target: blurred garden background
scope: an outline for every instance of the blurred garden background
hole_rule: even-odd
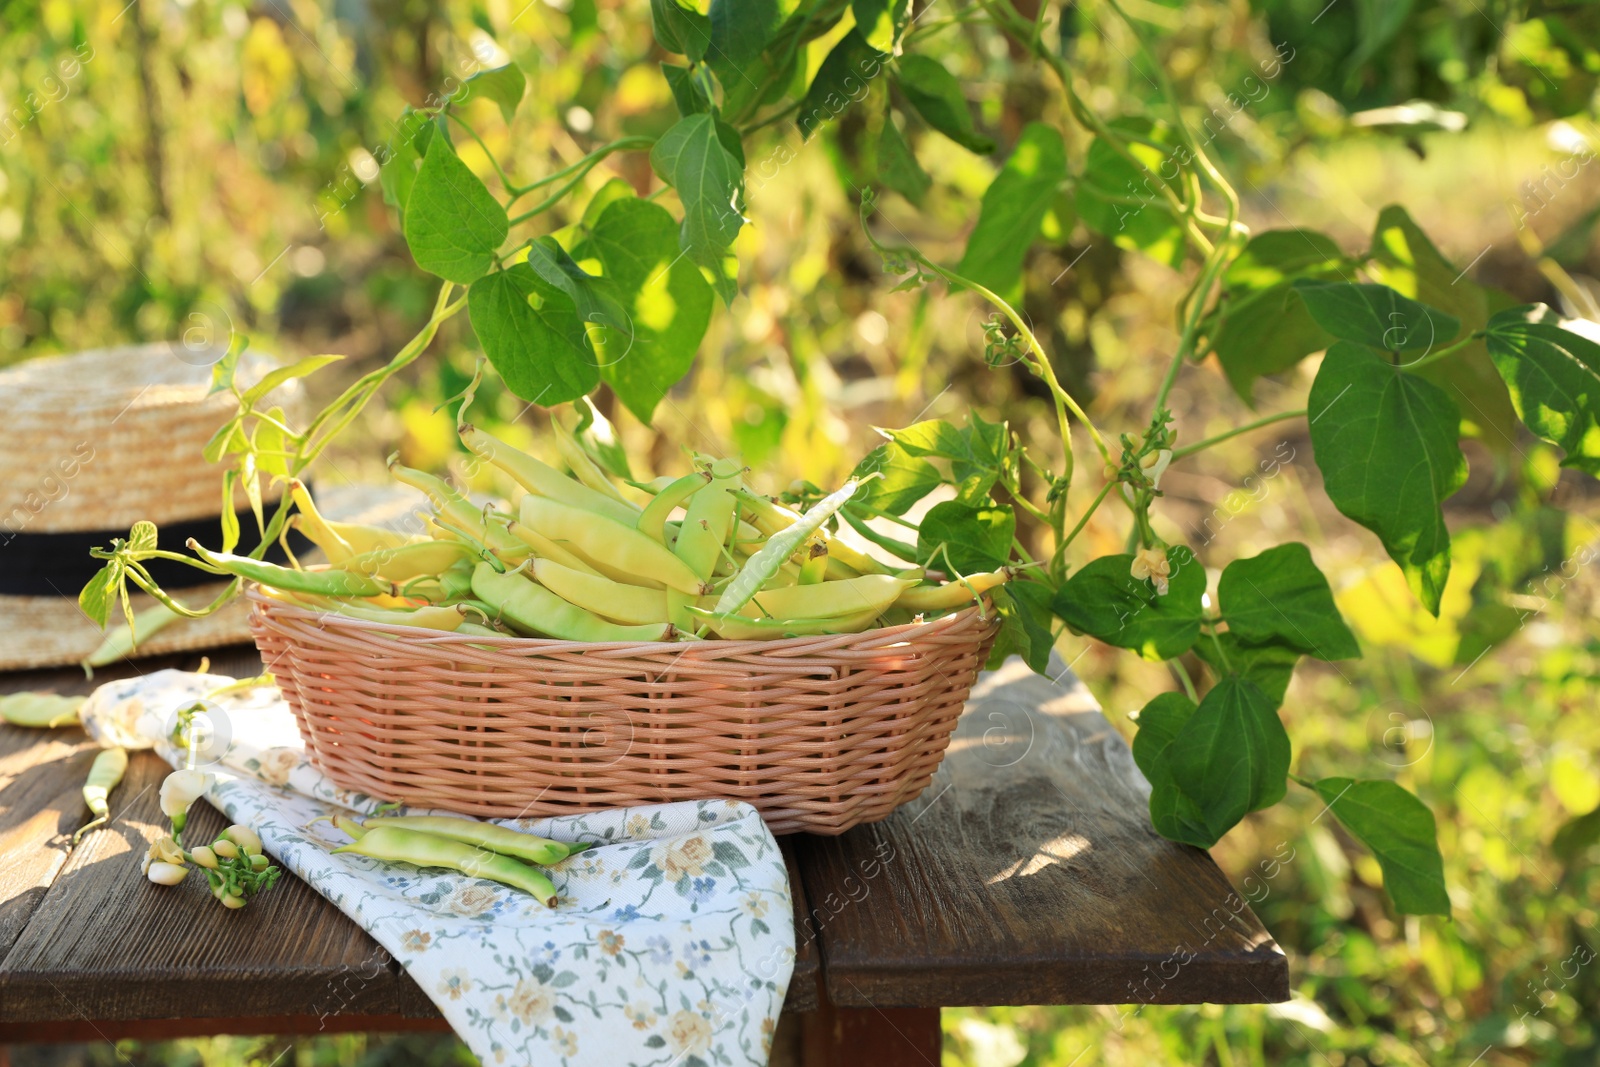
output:
[[[1470,481],[1445,507],[1458,550],[1440,619],[1424,614],[1373,536],[1341,517],[1321,494],[1305,431],[1271,427],[1172,466],[1156,521],[1163,539],[1226,560],[1292,538],[1309,543],[1365,649],[1362,660],[1300,666],[1283,706],[1300,771],[1397,778],[1436,811],[1454,918],[1397,918],[1381,892],[1377,865],[1305,796],[1243,822],[1213,853],[1290,956],[1294,1000],[1277,1006],[947,1009],[945,1063],[986,1067],[1148,1064],[1600,1064],[1600,572],[1593,564],[1600,502],[1551,447],[1522,433],[1469,442]],[[617,136],[663,132],[676,118],[645,0],[8,0],[0,15],[0,363],[127,342],[249,335],[254,348],[285,358],[336,352],[349,358],[316,388],[330,391],[386,360],[428,318],[435,283],[415,267],[378,178],[399,115],[477,70],[514,62],[528,78],[527,100],[509,122],[489,99],[469,105],[487,148],[520,176],[552,174]],[[1240,191],[1250,228],[1310,227],[1361,253],[1384,206],[1402,202],[1463,276],[1600,324],[1599,4],[1437,0],[1124,0],[1136,34],[1103,4],[1042,2],[1052,40],[1101,116],[1143,116],[1161,107],[1146,44]],[[985,365],[987,308],[942,286],[899,292],[864,237],[857,209],[874,176],[857,150],[866,116],[855,108],[806,140],[789,120],[767,125],[747,178],[749,224],[738,237],[741,295],[715,314],[693,369],[646,426],[603,391],[597,401],[631,446],[669,472],[684,446],[734,453],[787,479],[837,485],[877,439],[872,428],[976,413],[1048,440],[1051,403],[1022,368]],[[1063,196],[1023,265],[1022,306],[1064,381],[1104,423],[1134,422],[1177,337],[1171,308],[1194,272],[1154,245],[1105,228]],[[1061,128],[1075,173],[1088,146],[1042,66],[1007,46],[968,0],[918,0],[911,36],[958,77],[982,127],[1008,146],[1031,120]],[[442,402],[469,381],[479,350],[458,320],[326,460],[322,481],[375,479],[393,448],[413,467],[466,469]],[[310,1039],[237,1038],[14,1051],[16,1063],[365,1064],[471,1062],[445,1039],[342,1036]],[[954,264],[1000,161],[910,129],[928,184],[919,202],[884,199],[891,223],[928,256]],[[1190,442],[1299,403],[1316,363],[1256,382],[1251,407],[1211,359],[1183,369],[1169,406]],[[1069,635],[1057,647],[1127,734],[1126,714],[1174,684],[1166,670]],[[490,385],[479,396],[522,445],[549,415]],[[583,179],[591,192],[618,176],[645,194],[656,182],[643,154],[616,154]],[[1104,511],[1084,530],[1086,553],[1119,552],[1127,526]],[[549,231],[576,222],[583,196],[551,210]],[[813,73],[842,29],[807,46]],[[461,158],[486,172],[481,147],[462,141]]]

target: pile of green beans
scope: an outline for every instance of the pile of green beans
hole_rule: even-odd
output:
[[[352,853],[387,862],[402,862],[417,866],[448,869],[472,876],[496,881],[523,891],[552,909],[558,903],[554,883],[536,867],[549,867],[589,847],[585,844],[569,844],[465,818],[417,816],[379,816],[360,821],[336,815],[329,821],[354,839],[348,844],[332,850],[336,853]]]
[[[729,461],[696,456],[691,473],[644,482],[616,480],[558,423],[553,446],[570,475],[464,421],[457,430],[466,448],[522,491],[509,505],[480,507],[443,479],[390,461],[395,480],[423,492],[434,510],[421,537],[325,519],[302,483],[291,484],[298,528],[328,557],[325,569],[286,567],[193,547],[206,567],[255,582],[269,594],[288,603],[371,622],[486,637],[525,636],[579,642],[647,642],[710,638],[764,640],[790,636],[857,632],[877,626],[912,622],[967,607],[1014,575],[1009,568],[947,581],[909,564],[891,565],[852,547],[829,531],[862,483],[853,481],[800,514],[752,491],[743,468]]]

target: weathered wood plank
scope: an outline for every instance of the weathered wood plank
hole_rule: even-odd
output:
[[[156,793],[168,767],[151,753],[134,757],[122,788],[123,806],[112,826],[89,835],[73,853],[0,966],[0,1017],[12,1022],[83,1019],[119,1020],[182,1017],[381,1015],[432,1016],[434,1008],[379,945],[305,884],[288,877],[244,912],[230,912],[217,905],[198,878],[176,888],[156,887],[138,875],[138,858],[164,827]],[[210,840],[225,823],[209,805],[197,805],[190,819],[195,840]]]
[[[1002,1004],[1268,1002],[1288,999],[1287,966],[1281,951],[1204,851],[1162,840],[1148,824],[1146,786],[1123,739],[1107,722],[1082,684],[1062,669],[1060,685],[1035,675],[1015,660],[981,680],[958,726],[949,752],[925,795],[887,820],[832,838],[802,838],[796,849],[822,950],[826,998],[842,1008],[875,1008]]]
[[[804,1013],[816,1010],[818,1006],[821,965],[819,949],[814,939],[802,937],[803,920],[810,912],[798,866],[794,845],[796,839],[792,836],[777,839],[786,863],[795,913],[796,939],[796,956],[790,984],[782,1009],[787,1013]]]

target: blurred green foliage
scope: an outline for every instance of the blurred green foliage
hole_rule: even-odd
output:
[[[1397,919],[1383,901],[1376,864],[1303,795],[1291,809],[1251,817],[1218,848],[1219,860],[1290,954],[1296,1000],[1283,1007],[981,1009],[947,1012],[947,1062],[995,1067],[1104,1063],[1593,1063],[1600,1059],[1600,890],[1594,874],[1600,789],[1600,583],[1591,564],[1593,492],[1556,468],[1554,450],[1525,438],[1472,451],[1469,483],[1447,508],[1458,550],[1438,620],[1419,611],[1398,568],[1326,504],[1304,435],[1268,435],[1219,448],[1168,479],[1162,536],[1230,559],[1291,537],[1311,542],[1368,654],[1362,662],[1301,668],[1284,705],[1303,771],[1397,777],[1437,812],[1455,920]],[[414,266],[376,179],[399,115],[478,69],[514,61],[528,77],[528,102],[510,123],[489,100],[472,105],[487,146],[516,174],[536,177],[572,164],[607,138],[661,134],[675,118],[643,0],[282,2],[9,1],[0,8],[0,361],[135,340],[244,332],[284,356],[344,351],[352,376],[388,357],[428,314],[433,290]],[[1591,136],[1600,58],[1600,6],[1484,0],[1219,0],[1142,3],[1127,5],[1240,186],[1252,228],[1317,227],[1359,255],[1382,205],[1403,199],[1455,264],[1517,295],[1597,319],[1596,175],[1570,163]],[[956,263],[996,166],[918,128],[884,128],[869,108],[849,108],[808,141],[776,124],[751,164],[742,297],[713,321],[696,370],[665,402],[654,430],[610,409],[633,451],[674,472],[680,444],[738,449],[751,463],[828,485],[877,440],[868,428],[972,411],[1046,439],[1050,405],[1023,371],[985,367],[985,315],[974,303],[924,291],[891,294],[858,225],[851,191],[872,169],[908,197],[884,207],[893,226],[942,262]],[[1044,238],[1008,271],[1064,382],[1110,417],[1146,400],[1173,332],[1168,309],[1185,278],[1160,262],[1168,228],[1152,213],[1137,241],[1096,241],[1092,226],[1106,199],[1057,204],[1040,222]],[[931,6],[915,30],[964,84],[1000,87],[976,101],[980,126],[1013,144],[1035,120],[1066,126],[1042,71],[966,23],[969,6]],[[345,446],[336,468],[358,478],[395,442],[415,466],[448,463],[456,445],[435,404],[465,384],[476,350],[448,327],[441,343]],[[1101,3],[1058,5],[1071,64],[1104,114],[1148,111],[1157,92],[1135,42]],[[1173,684],[1164,670],[1070,639],[1062,649],[1116,720]],[[335,1037],[299,1042],[294,1063],[455,1062],[450,1042]],[[1172,404],[1191,441],[1250,419],[1210,365],[1185,370]],[[223,1038],[124,1050],[137,1063],[269,1062],[281,1045]],[[489,386],[483,394],[526,444],[538,414]],[[622,154],[587,179],[649,184],[648,160]],[[1305,384],[1293,370],[1254,383],[1263,406]],[[1083,534],[1096,553],[1120,552],[1124,530],[1093,522]],[[1065,164],[1076,173],[1092,149],[1070,139]],[[807,74],[816,74],[832,39],[807,52]],[[902,138],[914,146],[919,170],[892,153]],[[557,207],[551,229],[576,221]]]

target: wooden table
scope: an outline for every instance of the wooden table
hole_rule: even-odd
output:
[[[980,681],[936,778],[922,796],[885,821],[830,838],[799,835],[783,839],[795,899],[798,956],[774,1062],[909,1064],[940,1063],[939,1008],[958,1005],[1274,1002],[1289,997],[1286,958],[1206,853],[1156,836],[1146,814],[1147,788],[1125,743],[1066,669],[1054,683],[1013,662]],[[0,1042],[241,1033],[444,1029],[428,998],[377,943],[305,884],[289,877],[244,913],[228,913],[200,895],[162,892],[138,876],[139,858],[164,825],[155,794],[167,767],[151,753],[136,754],[112,804],[113,822],[69,852],[68,839],[86,817],[79,791],[95,749],[80,730],[32,731],[0,725]],[[37,688],[81,694],[91,688],[78,670],[0,675],[0,692]],[[241,677],[260,672],[253,649],[214,654],[212,670]],[[202,804],[191,817],[199,841],[221,829],[221,816]],[[120,674],[198,663],[193,655],[121,666]]]

